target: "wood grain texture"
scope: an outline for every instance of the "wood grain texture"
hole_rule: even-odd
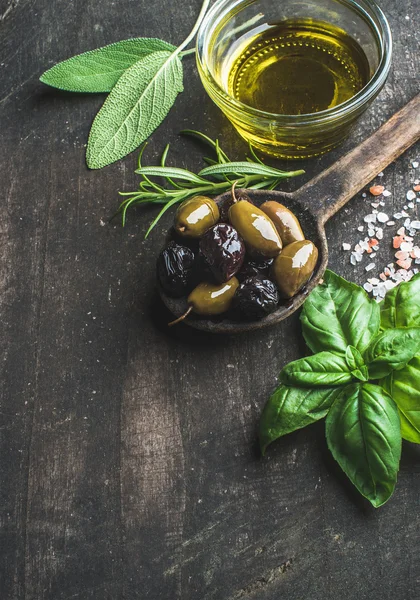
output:
[[[126,228],[106,222],[118,204],[117,191],[136,189],[135,154],[101,171],[87,171],[83,160],[88,130],[102,97],[60,93],[43,87],[36,78],[59,59],[121,39],[147,34],[179,43],[187,34],[199,10],[199,0],[187,0],[179,5],[133,1],[0,0],[0,180],[3,202],[0,218],[1,388],[0,413],[0,600],[279,600],[361,600],[417,600],[420,577],[420,458],[418,448],[405,443],[396,494],[386,506],[375,511],[357,496],[327,452],[322,423],[282,439],[261,461],[256,450],[255,432],[259,414],[283,364],[305,353],[296,315],[274,328],[235,337],[217,338],[183,327],[167,332],[168,315],[154,292],[154,263],[172,216],[168,215],[147,241],[143,239],[154,210],[133,210]],[[382,0],[381,4],[390,19],[395,42],[394,63],[385,88],[344,145],[330,154],[304,163],[305,177],[285,184],[286,192],[297,188],[368,136],[419,91],[419,0]],[[172,165],[199,168],[202,148],[177,136],[181,128],[197,128],[221,139],[228,154],[241,159],[246,148],[202,89],[192,59],[184,59],[186,89],[148,145],[146,160],[155,161],[167,141],[173,142]],[[354,229],[368,209],[360,193],[327,224],[331,269],[361,284],[366,278],[363,264],[353,269],[341,249],[342,241],[356,243],[361,235]],[[417,175],[409,163],[420,156],[418,145],[388,167],[382,181],[394,194],[387,201],[387,213],[401,208],[406,190]],[[392,257],[389,227],[378,258],[384,266]],[[297,163],[284,161],[277,165],[292,169]]]

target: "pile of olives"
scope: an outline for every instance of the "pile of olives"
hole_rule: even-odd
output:
[[[233,186],[231,200],[220,207],[213,199],[203,196],[197,196],[183,202],[177,210],[170,242],[160,253],[157,263],[157,277],[162,290],[169,296],[176,298],[186,296],[189,308],[184,315],[170,324],[174,324],[184,319],[190,312],[208,316],[219,315],[231,310],[232,318],[243,320],[258,320],[277,309],[280,302],[288,301],[302,288],[312,275],[318,258],[318,251],[315,245],[305,238],[298,219],[289,209],[275,201],[266,201],[258,209],[244,191],[236,194]]]

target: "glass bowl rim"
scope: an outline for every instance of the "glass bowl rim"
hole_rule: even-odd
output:
[[[258,0],[217,0],[205,16],[198,31],[196,43],[196,58],[199,72],[201,76],[206,78],[212,88],[212,92],[216,94],[222,103],[226,104],[249,117],[281,122],[285,124],[294,125],[315,124],[335,117],[339,119],[360,108],[378,93],[384,84],[390,68],[392,53],[392,36],[388,20],[380,7],[372,0],[360,0],[372,10],[380,28],[371,16],[361,5],[358,0],[335,0],[338,2],[355,8],[357,12],[362,13],[377,36],[380,45],[381,55],[376,71],[364,87],[351,98],[337,106],[314,113],[308,113],[297,115],[292,115],[272,113],[260,110],[243,103],[236,99],[225,91],[214,78],[207,65],[205,58],[205,50],[209,28],[221,21],[226,14],[242,5],[247,6],[258,2]]]

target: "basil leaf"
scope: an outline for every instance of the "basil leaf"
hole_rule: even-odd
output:
[[[400,420],[396,404],[388,394],[378,386],[365,383],[351,385],[341,389],[341,393],[336,399],[327,416],[326,423],[326,436],[329,449],[340,466],[358,490],[364,496],[376,507],[383,505],[391,496],[395,488],[401,451],[401,441]]]
[[[418,328],[401,328],[389,329],[375,337],[365,354],[365,361],[367,365],[370,377],[373,379],[379,379],[387,376],[393,370],[398,370],[403,368],[414,356],[420,352],[420,327]]]
[[[420,444],[420,356],[416,356],[401,370],[392,372],[391,374],[380,382],[386,391],[390,394],[397,405],[399,410],[401,422],[401,433],[403,438],[411,442]]]
[[[382,329],[386,329],[396,327],[420,327],[420,272],[407,282],[403,282],[388,292],[384,300],[381,304],[381,325]]]
[[[123,74],[114,87],[94,120],[89,137],[86,159],[89,168],[96,169],[107,165],[123,157],[134,149],[152,133],[165,117],[175,101],[177,94],[183,90],[183,68],[177,52],[160,51],[149,54],[138,61]]]
[[[308,346],[314,353],[326,350],[344,354],[348,345],[354,346],[362,354],[379,330],[380,320],[380,310],[376,301],[370,299],[364,290],[358,285],[349,282],[328,270],[324,273],[324,283],[317,286],[305,301],[301,316],[303,335]]]
[[[347,365],[345,358],[330,352],[321,352],[312,356],[294,361],[285,366],[280,374],[280,382],[289,385],[294,385],[304,387],[321,386],[340,385],[348,383],[352,380],[352,375]]]
[[[278,438],[315,422],[325,417],[329,409],[339,392],[341,388],[325,388],[309,389],[280,385],[274,392],[265,405],[259,424],[259,438],[262,454],[264,454],[268,445]]]
[[[50,86],[63,90],[74,92],[94,93],[99,92],[109,92],[125,71],[141,58],[155,51],[175,51],[175,46],[156,38],[137,38],[121,41],[74,56],[55,65],[40,76],[40,81]]]
[[[362,381],[368,381],[369,376],[367,368],[365,364],[362,356],[358,350],[353,346],[349,345],[346,349],[345,357],[347,365],[350,370],[352,375],[356,378]]]

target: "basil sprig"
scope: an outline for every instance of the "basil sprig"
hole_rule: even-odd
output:
[[[420,444],[420,283],[420,274],[394,288],[380,304],[370,298],[362,288],[327,270],[322,284],[313,291],[305,302],[301,316],[302,332],[308,346],[316,354],[287,364],[278,376],[280,384],[268,400],[262,414],[259,426],[260,445],[263,455],[269,444],[280,437],[326,417],[326,437],[328,446],[334,457],[354,485],[375,507],[379,507],[389,499],[395,488],[400,459],[402,438]]]

